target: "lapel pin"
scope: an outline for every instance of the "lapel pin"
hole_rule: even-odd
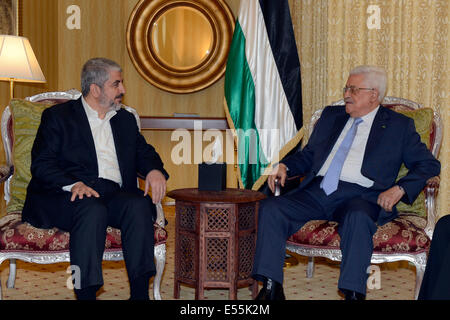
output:
[[[382,128],[385,129],[386,127],[386,125],[382,125]]]

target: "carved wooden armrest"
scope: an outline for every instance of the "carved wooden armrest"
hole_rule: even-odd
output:
[[[275,179],[275,185],[274,196],[279,196],[281,193],[281,189],[282,187],[280,183],[279,179]],[[297,179],[300,180],[301,178],[301,176],[292,176],[294,177],[290,177],[286,178],[285,185],[290,181],[293,181]]]
[[[426,188],[435,188],[435,189],[439,188],[440,182],[440,178],[439,176],[435,176],[433,177],[428,179],[426,183]]]
[[[433,233],[434,227],[438,219],[438,215],[436,205],[436,200],[439,187],[440,183],[440,179],[438,175],[427,180],[426,185],[424,191],[426,199],[427,223],[425,230],[426,234],[431,238]]]
[[[155,223],[156,224],[160,227],[163,228],[165,227],[165,217],[164,212],[162,206],[162,205],[160,202],[156,204],[157,215]]]
[[[5,181],[13,174],[14,170],[14,166],[9,166],[5,165],[7,166],[0,166],[0,183],[2,183]]]

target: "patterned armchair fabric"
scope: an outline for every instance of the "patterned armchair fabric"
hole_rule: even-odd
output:
[[[436,187],[427,186],[421,194],[411,206],[400,202],[397,206],[400,215],[395,219],[378,228],[373,237],[374,247],[372,258],[372,263],[390,262],[404,260],[412,262],[416,267],[416,288],[415,297],[417,297],[426,263],[427,252],[429,248],[436,218],[435,197],[437,193]],[[309,222],[287,240],[287,249],[293,252],[310,257],[307,274],[308,277],[312,277],[314,265],[313,257],[320,256],[340,261],[341,257],[339,246],[340,238],[337,231],[338,223],[334,221],[314,220]],[[442,136],[442,123],[439,115],[430,108],[424,108],[415,102],[404,99],[386,96],[383,105],[414,119],[416,128],[422,140],[430,149],[435,157],[438,157]],[[309,130],[311,133],[315,122],[320,116],[322,110],[318,110],[313,116]],[[407,169],[403,165],[399,173],[398,179],[407,174]],[[338,105],[343,104],[342,100],[333,104]]]
[[[20,214],[10,214],[2,220],[2,224],[0,227],[0,250],[5,251],[9,250],[38,251],[69,251],[69,233],[60,230],[56,228],[48,229],[42,229],[34,227],[28,223],[22,222]],[[105,244],[105,249],[121,249],[121,233],[119,229],[107,227],[107,236]],[[164,244],[167,239],[167,233],[165,229],[155,224],[154,241],[155,245]]]
[[[426,234],[424,230],[426,223],[425,219],[412,214],[407,215],[403,215],[384,225],[379,227],[373,237],[374,245],[374,252],[385,253],[396,253],[423,252],[429,249],[430,239]],[[299,231],[289,238],[288,243],[320,247],[339,248],[340,242],[340,238],[337,231],[338,223],[333,221],[317,220],[312,220],[305,224]]]
[[[72,99],[76,99],[82,94],[75,90],[71,90],[67,92],[50,92],[34,96],[25,100],[13,99],[5,110],[2,117],[2,137],[4,144],[7,163],[6,167],[0,167],[0,182],[4,182],[5,186],[6,214],[0,220],[0,264],[6,259],[10,259],[10,274],[7,287],[13,287],[15,277],[15,258],[31,262],[42,263],[68,261],[69,241],[69,233],[56,229],[40,229],[21,221],[21,211],[23,207],[26,195],[26,189],[31,177],[30,169],[31,161],[31,150],[38,127],[40,123],[41,113],[49,106]],[[164,228],[165,220],[162,206],[157,204],[157,220],[154,225],[154,237],[157,274],[154,281],[154,299],[161,299],[159,289],[163,269],[165,261],[165,245],[167,238],[167,233]],[[120,230],[108,226],[105,247],[104,260],[122,260],[123,256],[121,248],[121,235]],[[129,107],[123,106],[129,111],[133,113],[139,121],[136,111]],[[1,297],[1,282],[0,284],[0,299]]]

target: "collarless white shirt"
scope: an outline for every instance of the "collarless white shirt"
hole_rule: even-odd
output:
[[[376,113],[378,112],[379,106],[360,119],[364,120],[358,125],[357,132],[347,156],[344,162],[340,177],[340,180],[360,185],[364,187],[372,187],[375,182],[362,175],[361,170],[367,142],[369,135]],[[350,117],[347,122],[330,153],[317,175],[318,176],[324,176],[328,169],[334,156],[355,119]]]
[[[109,179],[117,183],[121,186],[122,184],[122,180],[119,166],[110,122],[110,119],[118,113],[114,110],[112,110],[107,112],[104,119],[99,119],[98,112],[91,108],[84,98],[83,96],[81,99],[83,107],[86,113],[92,134],[94,142],[98,166],[98,174],[99,178]],[[64,186],[62,190],[70,191],[74,184],[68,186]]]
[[[119,167],[112,131],[110,123],[110,119],[118,113],[114,109],[107,112],[104,119],[100,119],[98,116],[98,112],[91,108],[82,96],[82,103],[88,119],[92,134],[95,146],[97,158],[99,178],[109,179],[121,185],[122,185],[122,180]]]

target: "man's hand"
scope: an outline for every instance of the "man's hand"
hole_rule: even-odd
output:
[[[283,163],[279,163],[278,165],[273,168],[271,173],[269,177],[268,178],[268,185],[272,192],[276,191],[275,190],[275,179],[279,179],[281,186],[285,186],[285,181],[287,177],[287,167]]]
[[[97,198],[101,196],[93,189],[87,186],[82,182],[77,182],[71,189],[72,196],[71,199],[72,202],[76,200],[77,195],[81,200],[85,196],[89,197],[93,196]]]
[[[391,212],[394,205],[398,203],[405,193],[405,192],[402,188],[397,185],[396,185],[381,193],[378,198],[377,203],[379,205],[387,212]]]
[[[145,190],[144,195],[145,197],[148,193],[150,186],[152,191],[152,195],[151,197],[154,204],[161,202],[166,192],[166,179],[164,175],[158,170],[154,169],[147,174],[145,181]]]

